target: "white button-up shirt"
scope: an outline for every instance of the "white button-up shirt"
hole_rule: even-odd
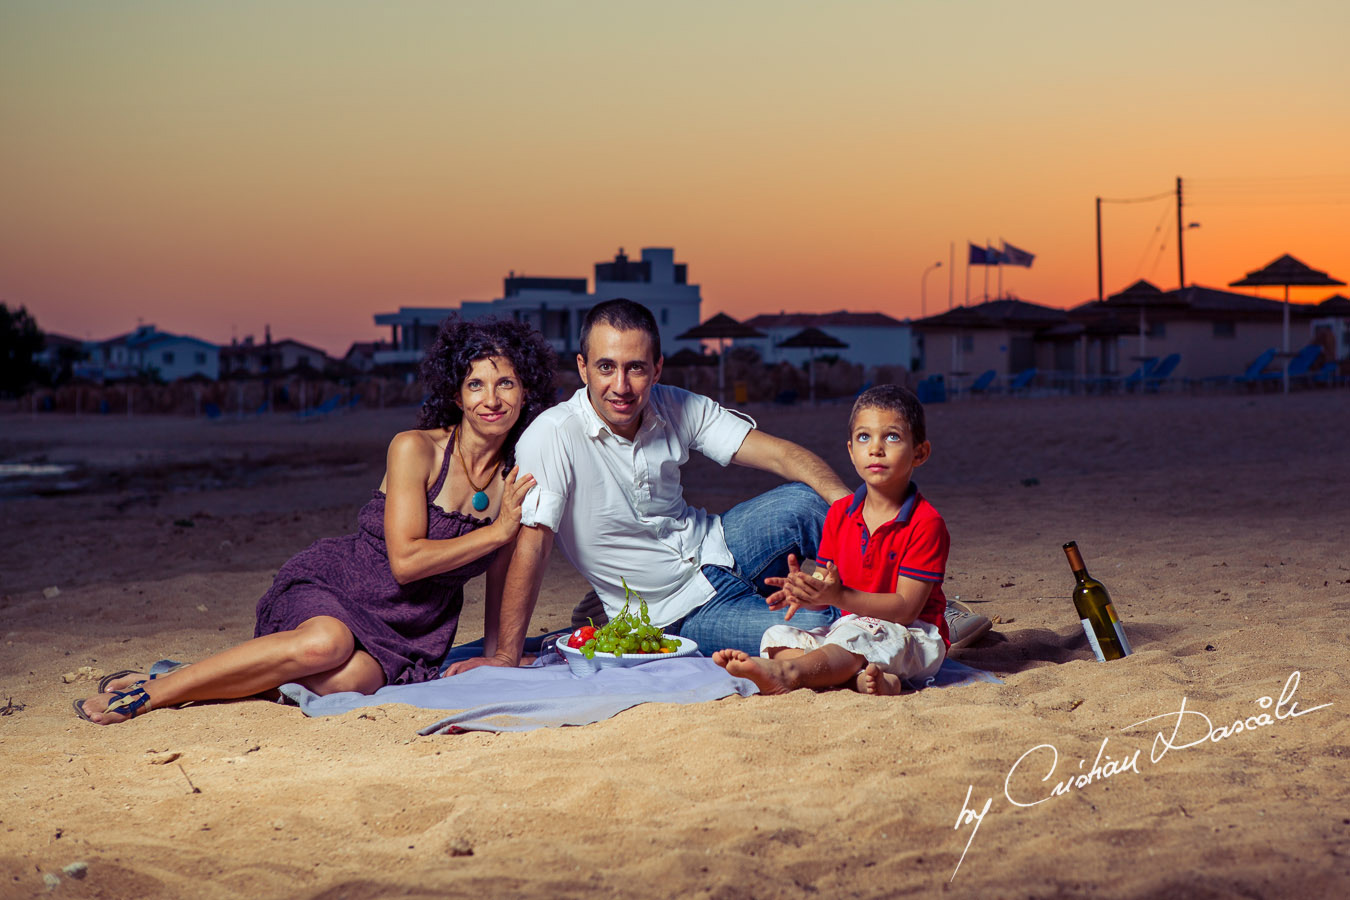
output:
[[[523,433],[514,452],[522,474],[532,474],[537,483],[525,499],[522,521],[526,526],[545,525],[553,531],[566,557],[592,585],[613,618],[624,606],[622,579],[647,602],[652,623],[668,625],[709,600],[715,591],[701,571],[702,564],[734,566],[719,518],[684,502],[680,469],[693,449],[726,467],[755,424],[706,397],[677,388],[655,384],[634,441],[615,435],[591,405],[584,386],[566,401],[542,413]]]

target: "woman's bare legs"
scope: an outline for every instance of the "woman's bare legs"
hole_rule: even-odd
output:
[[[295,629],[255,638],[206,659],[143,684],[149,698],[148,710],[192,701],[234,699],[252,696],[290,682],[299,682],[318,694],[346,691],[372,693],[384,684],[384,672],[370,655],[355,648],[355,640],[350,630],[336,618],[321,615],[307,620]],[[101,725],[124,721],[126,716],[102,713],[112,698],[111,694],[101,694],[86,701],[84,708],[91,720]]]

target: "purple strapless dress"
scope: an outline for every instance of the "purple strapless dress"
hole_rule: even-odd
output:
[[[355,636],[357,647],[369,653],[382,667],[387,684],[416,683],[436,678],[439,665],[453,641],[463,603],[463,583],[488,570],[496,551],[452,571],[400,586],[391,573],[384,536],[385,495],[377,489],[358,515],[358,534],[320,540],[285,563],[279,571],[270,590],[257,603],[255,637],[297,628],[306,619],[328,615],[343,622]],[[491,523],[491,519],[444,511],[431,501],[438,495],[447,476],[452,453],[447,449],[439,476],[428,493],[428,538],[449,540]]]

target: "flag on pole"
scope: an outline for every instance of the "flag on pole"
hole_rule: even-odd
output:
[[[968,265],[998,265],[1005,261],[1000,252],[991,246],[979,247],[970,242],[969,246]]]
[[[1009,265],[1031,268],[1035,255],[1009,244],[1005,240],[1002,243],[1002,263]]]

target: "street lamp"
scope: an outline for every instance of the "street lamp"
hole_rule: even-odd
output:
[[[921,317],[926,318],[926,278],[931,271],[942,266],[942,261],[937,261],[925,269],[921,278]]]

